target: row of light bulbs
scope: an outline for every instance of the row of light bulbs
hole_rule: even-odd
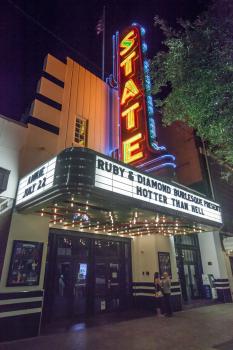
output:
[[[131,232],[134,230],[133,225],[137,225],[138,213],[137,211],[134,212],[133,219],[128,222],[130,223],[126,225],[124,229],[115,228],[114,223],[114,215],[110,210],[108,213],[109,220],[111,221],[111,230],[105,227],[109,225],[102,225],[101,229],[100,224],[97,220],[96,226],[93,228],[89,221],[85,225],[81,222],[76,223],[73,219],[71,223],[64,221],[64,217],[59,219],[60,214],[58,214],[58,206],[56,202],[54,210],[53,208],[53,216],[53,222],[52,220],[53,225],[59,224],[63,224],[63,228],[67,229],[69,225],[73,228],[78,225],[80,230],[84,228],[94,231],[102,231],[110,235],[116,234],[124,237],[127,233],[130,237],[148,235],[155,232],[151,231],[150,225],[154,225],[158,228],[156,233],[162,234],[164,236],[172,236],[178,234],[187,234],[186,230],[180,231],[179,227],[179,223],[176,218],[175,224],[175,228],[167,229],[165,225],[166,223],[166,219],[165,215],[161,216],[157,214],[153,222],[148,222],[146,218],[144,225],[146,229],[146,232],[142,232],[142,228],[138,228],[138,232]],[[191,232],[202,232],[201,228],[193,224],[193,228]],[[74,197],[71,197],[71,201],[70,206],[74,208]],[[88,199],[85,204],[85,209],[87,212],[89,208]],[[44,209],[41,210],[41,216],[45,215],[44,214]],[[80,212],[80,208],[78,208],[77,211]],[[170,231],[173,229],[173,232]],[[190,232],[190,229],[187,230]]]

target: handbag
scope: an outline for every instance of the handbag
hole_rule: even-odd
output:
[[[164,294],[160,291],[156,291],[158,292],[155,292],[155,297],[158,298],[162,297],[163,295]]]

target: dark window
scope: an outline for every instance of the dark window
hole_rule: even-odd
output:
[[[112,241],[99,240],[95,240],[95,250],[96,256],[103,256],[116,257],[120,255],[120,242]]]
[[[89,244],[89,240],[84,238],[74,238],[70,236],[66,236],[64,237],[60,237],[58,238],[57,255],[60,256],[72,256],[87,257],[88,255]]]
[[[183,235],[175,236],[175,243],[179,245],[195,246],[196,247],[198,243],[197,242],[197,236],[195,235],[191,235],[192,234],[188,235]]]
[[[7,187],[10,171],[6,169],[0,167],[0,193],[1,193],[7,189]]]

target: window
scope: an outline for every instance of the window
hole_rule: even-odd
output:
[[[75,142],[81,146],[85,147],[86,145],[87,147],[87,120],[83,119],[79,117],[76,119],[75,132]]]
[[[0,167],[0,193],[4,192],[7,188],[8,180],[10,172],[9,170],[5,169]]]

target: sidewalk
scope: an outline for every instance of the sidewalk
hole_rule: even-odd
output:
[[[213,349],[224,350],[233,350],[233,304],[220,304],[218,305],[208,306],[185,311],[177,313],[171,318],[151,316],[110,324],[76,330],[57,334],[40,336],[40,337],[0,344],[0,350],[87,350],[209,350]]]

